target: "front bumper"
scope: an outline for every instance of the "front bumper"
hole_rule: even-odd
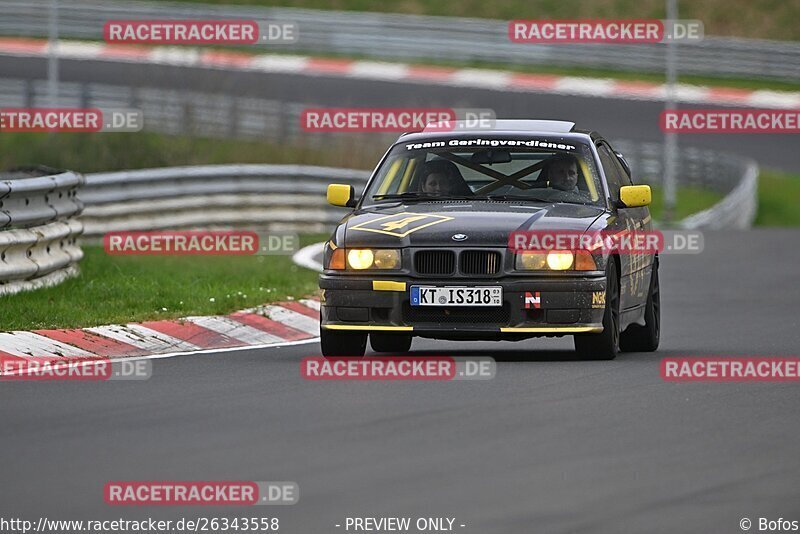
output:
[[[410,333],[416,336],[449,339],[520,339],[538,336],[555,336],[602,332],[606,282],[604,272],[593,272],[569,277],[538,276],[472,280],[452,278],[372,277],[324,274],[320,276],[320,287],[323,291],[321,311],[321,325],[323,329],[375,332],[389,332]],[[410,289],[411,285],[442,286],[503,286],[503,307],[411,307],[410,302]]]

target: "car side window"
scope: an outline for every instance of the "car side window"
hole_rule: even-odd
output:
[[[612,147],[611,151],[615,165],[621,178],[621,182],[623,186],[633,185],[632,177],[626,169],[619,157],[618,158],[617,153]]]
[[[609,149],[604,143],[599,143],[597,148],[600,159],[607,180],[611,198],[616,201],[619,200],[619,191],[622,185],[629,185],[624,183],[615,155]]]

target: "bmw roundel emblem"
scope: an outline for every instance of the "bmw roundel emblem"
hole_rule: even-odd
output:
[[[462,241],[466,240],[468,236],[464,234],[459,233],[453,235],[452,238],[455,241]]]

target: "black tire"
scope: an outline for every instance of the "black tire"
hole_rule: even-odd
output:
[[[367,332],[352,332],[321,329],[320,336],[321,351],[324,357],[353,356],[364,356],[366,350]]]
[[[376,352],[387,353],[405,353],[409,351],[412,343],[412,338],[411,334],[383,333],[374,332],[369,335],[371,348]]]
[[[656,258],[653,264],[653,270],[645,310],[645,326],[633,324],[620,335],[620,349],[624,352],[652,352],[657,350],[660,340],[660,288],[658,272],[658,259]]]
[[[619,331],[620,319],[619,307],[620,301],[619,281],[615,259],[609,258],[606,274],[606,305],[602,323],[604,328],[602,333],[596,334],[582,334],[574,336],[574,344],[577,355],[583,359],[606,360],[613,360],[619,351],[619,343],[620,335]]]

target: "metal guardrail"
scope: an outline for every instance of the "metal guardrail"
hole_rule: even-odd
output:
[[[86,207],[81,218],[86,236],[96,237],[110,231],[147,230],[170,228],[244,226],[274,229],[297,229],[305,231],[326,231],[342,217],[341,210],[328,206],[325,200],[325,189],[330,182],[348,183],[357,188],[362,188],[371,173],[360,170],[294,165],[253,165],[217,165],[140,170],[86,175],[86,188],[80,193]]]
[[[41,169],[29,169],[0,174],[0,295],[10,294],[56,284],[79,273],[77,265],[83,255],[77,240],[82,231],[82,224],[75,218],[81,211],[83,206],[76,193],[84,182],[84,177],[73,172],[58,172],[49,174]]]
[[[712,207],[678,222],[678,226],[689,229],[747,229],[751,227],[757,214],[758,184],[759,168],[755,160],[734,154],[692,147],[681,147],[677,167],[678,185],[714,191],[723,195],[723,199]],[[656,143],[636,143],[629,141],[615,141],[613,147],[623,153],[633,169],[633,174],[646,184],[659,186],[663,175],[664,151],[663,145]]]
[[[681,221],[680,226],[689,229],[746,229],[751,227],[757,213],[758,183],[758,175],[759,169],[755,161],[749,161],[742,178],[738,185],[721,201],[711,208],[693,215]]]
[[[102,109],[133,108],[141,110],[144,117],[144,129],[153,132],[207,137],[279,140],[296,140],[302,136],[304,140],[330,140],[325,134],[313,135],[301,131],[300,118],[302,110],[311,104],[296,103],[194,91],[151,88],[80,82],[60,82],[58,105],[65,107],[94,107]],[[0,79],[0,107],[48,107],[47,80]]]
[[[270,50],[350,55],[393,60],[473,61],[509,64],[581,67],[635,71],[665,72],[665,47],[659,44],[611,45],[594,44],[544,45],[515,44],[508,40],[507,21],[463,18],[243,6],[88,0],[70,0],[61,4],[59,12],[61,38],[102,39],[103,24],[109,19],[208,18],[236,18],[298,23],[299,38],[296,44],[273,45]],[[800,43],[752,39],[707,37],[702,42],[677,45],[677,58],[683,73],[728,77],[767,78],[783,80],[800,80]],[[49,0],[4,0],[0,5],[0,35],[29,36],[46,36]]]

